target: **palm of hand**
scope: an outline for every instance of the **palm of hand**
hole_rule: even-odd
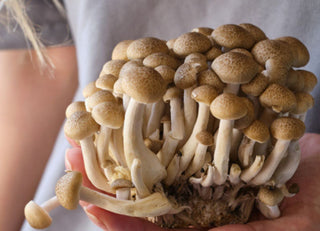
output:
[[[317,177],[320,177],[320,135],[314,134],[306,134],[300,141],[302,156],[300,165],[295,175],[291,181],[297,183],[300,188],[300,192],[295,196],[291,198],[286,198],[283,202],[280,207],[282,214],[280,218],[273,220],[266,220],[261,216],[257,218],[258,220],[250,222],[244,225],[231,225],[210,229],[210,231],[255,231],[272,230],[277,231],[286,230],[313,231],[320,230],[320,182]],[[82,203],[85,209],[92,221],[105,230],[150,230],[154,231],[163,229],[141,219],[114,214],[99,208],[95,206]],[[83,167],[80,149],[67,153],[67,159],[73,170],[83,171]]]

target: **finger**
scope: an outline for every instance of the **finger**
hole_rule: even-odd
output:
[[[80,147],[80,145],[74,140],[66,136],[65,136],[67,140],[72,147]]]
[[[166,230],[148,221],[141,218],[131,217],[126,216],[117,214],[104,210],[93,205],[91,205],[85,208],[84,208],[86,213],[87,213],[89,218],[97,225],[104,230],[121,231],[125,230],[138,231],[143,230],[162,231]],[[196,229],[169,229],[175,231],[193,231]]]

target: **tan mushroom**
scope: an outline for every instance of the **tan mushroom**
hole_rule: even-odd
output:
[[[243,28],[237,25],[231,24],[228,24],[217,27],[212,33],[212,36],[214,39],[220,46],[225,47],[229,49],[238,48],[242,48],[249,49],[253,46],[255,41],[253,35]]]
[[[127,50],[128,46],[135,40],[126,40],[119,42],[114,48],[112,52],[112,60],[123,60],[127,61],[129,60],[127,56]]]
[[[85,103],[82,101],[74,101],[76,102],[72,102],[67,108],[65,112],[66,118],[68,118],[74,113],[78,111],[86,111]]]
[[[219,77],[221,81],[227,84],[226,89],[225,87],[224,92],[229,93],[237,94],[240,86],[240,84],[244,84],[250,82],[253,77],[258,73],[258,64],[251,58],[241,53],[233,52],[229,52],[224,54],[223,54],[216,58],[212,63],[211,67]]]
[[[88,112],[91,112],[94,107],[99,104],[103,102],[112,102],[116,103],[117,101],[117,100],[110,91],[103,90],[99,90],[90,96],[85,99],[85,105]]]
[[[184,207],[175,208],[165,195],[159,192],[153,193],[149,196],[139,200],[134,201],[128,200],[120,200],[106,194],[103,194],[88,188],[82,186],[82,176],[80,172],[69,172],[59,179],[56,185],[56,194],[59,201],[62,206],[69,210],[76,209],[80,199],[94,205],[111,212],[128,216],[137,217],[147,217],[158,216],[170,213],[174,214],[183,211]]]
[[[239,119],[246,115],[247,109],[244,103],[240,98],[233,94],[227,93],[223,93],[216,98],[210,105],[210,110],[214,117],[220,119],[219,129],[218,133],[213,162],[217,169],[218,175],[216,180],[216,184],[221,185],[226,181],[228,170],[229,157],[232,140],[232,132],[234,120]]]
[[[252,184],[257,185],[261,185],[265,183],[270,179],[277,168],[280,162],[284,157],[291,140],[295,140],[300,138],[303,134],[305,130],[305,125],[301,120],[293,118],[286,117],[282,117],[277,119],[273,122],[271,126],[271,130],[272,136],[276,138],[277,141],[272,151],[267,158],[261,170],[255,178],[251,182]]]
[[[249,83],[243,84],[241,85],[241,89],[245,94],[257,97],[258,96],[267,88],[268,84],[268,80],[266,76],[260,73],[258,73]]]
[[[130,44],[127,49],[127,57],[130,59],[137,59],[144,58],[154,53],[160,53],[158,52],[164,53],[168,53],[169,51],[165,41],[156,38],[150,37],[146,37],[148,38],[142,38],[135,40],[131,43]]]
[[[189,64],[194,65],[197,70],[197,72],[200,72],[207,69],[208,67],[206,56],[200,53],[192,53],[185,57],[184,62]]]
[[[49,214],[50,211],[58,207],[60,204],[56,196],[55,196],[50,199],[40,205],[39,205],[33,201],[28,202],[24,209],[24,211],[25,217],[28,222],[30,226],[36,229],[42,229],[46,228],[50,226],[52,222],[52,219]]]
[[[297,103],[295,108],[290,111],[290,115],[296,118],[298,118],[302,120],[303,121],[305,120],[305,116],[308,110],[314,106],[314,99],[311,94],[304,92],[299,92],[295,94],[296,100]]]
[[[218,92],[221,93],[225,87],[226,85],[226,84],[222,82],[217,74],[210,68],[210,69],[205,70],[200,72],[198,75],[198,81],[199,85],[210,85],[217,89]]]
[[[155,53],[151,54],[145,58],[144,57],[143,64],[146,66],[150,67],[155,68],[161,65],[165,65],[170,67],[175,70],[177,69],[180,63],[177,59],[165,53]]]
[[[258,208],[263,215],[267,218],[271,219],[278,218],[280,215],[280,211],[278,205],[283,199],[284,197],[282,193],[278,188],[270,189],[267,187],[261,187],[258,193]]]
[[[106,75],[110,74],[116,77],[119,77],[120,70],[121,70],[123,66],[126,62],[127,61],[121,60],[111,60],[104,64],[104,65],[101,72],[102,74],[106,74]]]
[[[240,166],[237,164],[233,163],[230,168],[229,175],[228,177],[231,184],[236,185],[240,183],[240,175],[242,171]]]
[[[86,85],[82,91],[83,96],[86,98],[90,96],[96,92],[102,90],[96,87],[95,81],[93,81]]]
[[[99,76],[99,77],[96,81],[96,87],[100,89],[109,91],[113,91],[113,88],[114,84],[118,79],[117,77],[111,74],[103,74]]]
[[[164,167],[160,162],[156,155],[145,146],[142,134],[143,117],[145,104],[156,102],[160,100],[165,92],[165,85],[164,81],[158,72],[156,72],[153,68],[136,66],[131,66],[130,71],[126,72],[122,77],[122,87],[126,94],[130,96],[131,98],[130,102],[125,115],[124,128],[123,127],[124,151],[128,166],[131,170],[132,161],[136,158],[140,160],[142,164],[143,181],[151,191],[153,185],[161,181],[166,175],[166,171]]]
[[[162,77],[167,85],[173,82],[174,81],[175,71],[175,70],[168,66],[164,65],[161,65],[154,68]]]
[[[284,85],[286,84],[289,71],[289,67],[282,59],[278,59],[276,56],[275,58],[271,58],[266,61],[265,64],[265,69],[267,69],[261,72],[261,73],[267,77],[270,84],[275,83],[282,85]]]
[[[287,87],[293,91],[300,92],[300,91],[307,92],[311,92],[314,88],[317,83],[317,77],[311,72],[304,70],[295,70],[291,69],[289,72],[287,80]]]
[[[191,33],[192,32],[195,32],[200,33],[206,35],[211,35],[211,34],[213,30],[212,28],[206,27],[199,27],[192,29]]]
[[[75,140],[79,140],[81,146],[84,163],[85,170],[88,177],[92,184],[97,188],[107,192],[111,192],[113,191],[109,185],[108,181],[102,172],[99,165],[97,157],[96,149],[94,145],[92,137],[94,133],[96,133],[99,129],[99,125],[95,122],[90,113],[82,111],[76,112],[69,117],[66,122],[64,126],[64,131],[67,137]]]
[[[243,28],[249,32],[253,37],[255,41],[255,43],[259,42],[259,41],[267,39],[267,38],[264,32],[258,27],[252,24],[248,23],[243,23],[238,25]]]
[[[239,119],[234,121],[234,128],[237,129],[242,130],[246,128],[251,125],[255,118],[255,108],[251,100],[245,97],[241,97],[241,99],[246,106],[247,110],[247,114],[243,117]]]

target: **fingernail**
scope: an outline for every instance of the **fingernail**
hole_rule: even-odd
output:
[[[66,156],[65,161],[66,168],[71,170],[72,168],[72,166],[68,159],[66,155],[67,155],[67,154],[71,149],[69,149],[69,148],[65,150],[65,158]]]

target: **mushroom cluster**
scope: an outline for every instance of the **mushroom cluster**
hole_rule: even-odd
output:
[[[210,28],[197,28],[174,39],[166,41],[151,37],[122,41],[114,48],[111,60],[104,65],[98,79],[83,89],[84,101],[72,103],[66,110],[65,134],[70,138],[79,142],[82,148],[85,170],[90,181],[100,192],[82,186],[82,175],[78,172],[69,172],[59,180],[56,186],[56,196],[41,206],[32,201],[25,208],[26,218],[34,228],[44,228],[52,223],[48,211],[60,205],[68,209],[76,208],[79,200],[83,200],[115,213],[144,218],[164,227],[212,227],[226,224],[247,222],[255,205],[266,218],[280,217],[279,205],[284,197],[294,196],[299,190],[297,184],[286,185],[298,167],[300,156],[298,140],[305,131],[304,121],[307,110],[313,106],[314,101],[310,93],[318,81],[313,73],[298,68],[306,65],[309,59],[308,49],[297,39],[292,37],[268,39],[262,30],[251,24],[221,25],[214,30]]]

